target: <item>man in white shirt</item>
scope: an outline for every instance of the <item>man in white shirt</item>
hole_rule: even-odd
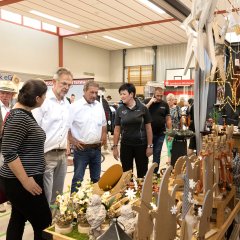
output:
[[[3,81],[0,81],[0,122],[0,143],[2,139],[2,129],[5,118],[7,114],[11,109],[10,103],[11,103],[13,97],[16,92],[14,84],[13,85],[12,81],[7,81],[1,80]],[[5,208],[4,204],[0,204],[0,213],[6,212],[6,208]],[[1,153],[1,142],[0,145],[0,166],[4,165],[3,164],[3,157]]]
[[[56,198],[57,192],[62,193],[66,174],[67,166],[67,155],[70,152],[68,143],[67,138],[69,127],[68,123],[69,121],[69,109],[70,105],[66,97],[65,97],[69,90],[72,84],[73,78],[72,73],[65,68],[60,68],[53,77],[53,88],[47,92],[46,99],[40,108],[33,109],[33,114],[39,125],[42,127],[46,134],[46,139],[44,149],[45,155],[46,167],[44,175],[44,186],[45,194],[49,203],[49,204],[53,204]]]
[[[106,119],[105,115],[104,110],[101,103],[96,100],[98,92],[99,86],[96,82],[90,81],[85,84],[83,89],[84,93],[83,97],[79,100],[70,105],[70,125],[69,138],[70,142],[74,145],[74,175],[72,181],[71,192],[77,191],[78,183],[83,181],[84,176],[86,168],[89,164],[91,182],[92,181],[94,183],[99,181],[101,170],[101,146],[106,144],[107,138]]]

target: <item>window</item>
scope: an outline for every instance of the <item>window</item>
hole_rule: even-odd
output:
[[[24,16],[23,19],[23,25],[37,29],[39,29],[40,31],[41,27],[41,21],[27,17]]]
[[[1,13],[1,18],[4,20],[10,21],[16,23],[21,24],[22,22],[22,18],[20,14],[18,14],[4,10],[2,8]]]
[[[42,29],[48,31],[56,33],[57,31],[57,27],[51,24],[50,24],[43,22],[42,23]]]

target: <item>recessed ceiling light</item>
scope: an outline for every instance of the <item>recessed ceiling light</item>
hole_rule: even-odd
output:
[[[166,12],[159,7],[153,3],[148,0],[140,0],[138,1],[142,3],[151,9],[155,11],[160,14],[164,14]]]
[[[115,38],[108,36],[104,35],[106,36],[102,36],[105,38],[116,42],[129,46],[132,46],[132,44],[125,42]]]
[[[49,15],[35,10],[31,10],[30,13],[31,13],[38,16],[54,21],[74,28],[80,28],[80,26],[69,22],[55,17]]]

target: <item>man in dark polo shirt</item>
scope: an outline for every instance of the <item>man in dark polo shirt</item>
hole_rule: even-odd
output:
[[[166,127],[170,129],[172,126],[169,107],[167,103],[166,102],[162,100],[163,93],[163,89],[160,87],[156,87],[158,88],[155,88],[154,96],[151,98],[145,100],[144,103],[145,103],[147,108],[148,108],[152,118],[152,124],[151,122],[153,134],[153,162],[154,162],[158,163],[158,167],[155,168],[154,173],[157,174],[159,169],[161,152],[165,136],[164,132],[166,131]]]

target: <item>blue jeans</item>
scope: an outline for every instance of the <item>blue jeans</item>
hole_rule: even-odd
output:
[[[161,152],[163,144],[165,137],[165,135],[153,135],[153,162],[159,163],[158,164],[158,168],[157,166],[154,170],[154,173],[157,174],[159,169],[160,164],[160,160]]]
[[[99,181],[101,170],[101,151],[102,150],[98,149],[88,148],[90,149],[78,150],[80,149],[74,150],[74,157],[73,161],[74,165],[74,175],[72,181],[71,192],[77,192],[77,187],[81,186],[78,183],[83,181],[84,176],[87,165],[89,165],[90,173],[90,177],[92,182],[95,183]]]

